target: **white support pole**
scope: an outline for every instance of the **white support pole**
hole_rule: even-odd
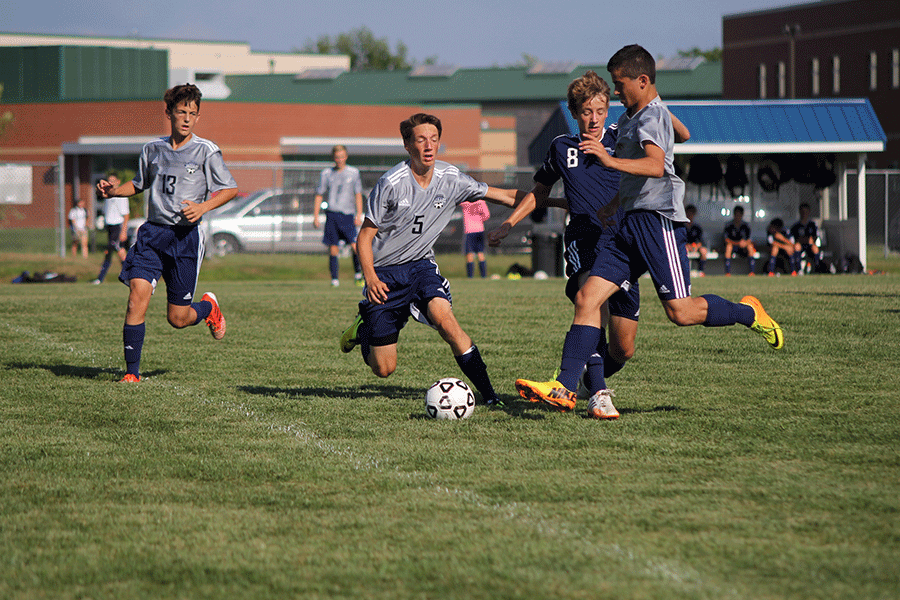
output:
[[[57,178],[57,188],[58,232],[58,237],[57,244],[60,258],[65,258],[66,254],[66,222],[65,199],[65,155],[58,155]]]
[[[867,269],[867,263],[866,250],[867,246],[866,231],[866,154],[861,152],[858,156],[858,232],[859,244],[858,255],[864,271]]]

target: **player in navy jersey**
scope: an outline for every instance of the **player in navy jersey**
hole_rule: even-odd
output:
[[[601,208],[598,214],[602,223],[609,223],[623,204],[627,209],[617,232],[609,243],[600,250],[587,280],[576,295],[574,320],[564,342],[559,374],[556,381],[540,382],[518,379],[515,386],[524,399],[543,402],[564,411],[575,408],[577,382],[589,359],[596,350],[600,335],[600,306],[619,290],[628,290],[639,277],[648,271],[669,319],[679,325],[725,326],[741,323],[760,333],[776,350],[783,346],[783,331],[766,313],[756,297],[746,296],[737,304],[711,294],[696,298],[690,296],[690,270],[685,248],[684,184],[674,173],[674,131],[669,113],[658,97],[655,85],[655,60],[644,48],[632,44],[623,48],[612,57],[607,67],[615,84],[615,92],[627,109],[618,122],[619,133],[615,156],[600,151],[597,156],[601,163],[622,173],[618,192],[612,202]]]
[[[697,210],[696,206],[692,205],[685,206],[685,214],[689,221],[686,226],[686,252],[698,252],[698,268],[700,277],[705,277],[705,265],[708,254],[708,248],[705,246],[703,229],[694,221]]]
[[[800,219],[790,228],[790,236],[794,245],[794,270],[799,272],[801,268],[801,261],[804,254],[811,263],[814,271],[818,270],[820,258],[820,249],[818,245],[818,229],[816,223],[810,219],[811,210],[809,204],[803,202],[799,207]]]
[[[148,206],[147,221],[139,228],[136,241],[128,253],[119,278],[130,290],[123,334],[126,373],[123,382],[140,382],[140,363],[145,331],[145,317],[151,297],[160,278],[167,282],[167,321],[177,329],[206,322],[215,340],[223,339],[226,326],[215,295],[206,292],[198,303],[193,301],[205,246],[204,233],[198,224],[205,213],[230,201],[237,193],[236,183],[224,163],[221,152],[215,144],[192,134],[199,117],[201,93],[195,85],[185,84],[173,87],[164,94],[166,116],[170,123],[171,135],[148,143],[143,147],[135,180],[116,186],[103,179],[96,186],[103,198],[118,196],[128,197],[146,189]]]
[[[778,254],[784,255],[786,268],[792,269],[792,275],[797,276],[797,270],[793,268],[794,258],[794,245],[788,237],[788,232],[785,228],[783,220],[779,218],[774,218],[767,227],[767,240],[770,246],[770,256],[768,264],[768,276],[773,277],[775,274]]]
[[[461,370],[472,382],[486,404],[493,405],[499,402],[478,349],[461,327],[452,311],[449,283],[440,273],[434,258],[433,245],[460,203],[482,198],[507,206],[514,206],[517,190],[504,190],[479,183],[453,166],[437,159],[442,131],[441,121],[435,116],[419,113],[400,123],[400,131],[409,159],[394,166],[379,179],[366,201],[366,217],[357,239],[357,246],[365,280],[364,296],[354,323],[343,333],[340,343],[342,351],[348,352],[359,344],[365,362],[378,377],[388,377],[396,370],[398,335],[410,316],[434,328],[449,345]]]
[[[618,226],[604,227],[597,215],[598,210],[610,202],[618,191],[620,175],[618,171],[603,166],[596,155],[600,152],[613,153],[616,145],[618,129],[616,124],[604,128],[611,94],[608,84],[593,71],[588,72],[571,82],[567,91],[568,108],[579,127],[579,135],[560,135],[552,141],[545,161],[534,177],[535,186],[502,225],[489,235],[491,246],[499,245],[512,227],[523,219],[537,206],[547,205],[552,187],[559,179],[563,181],[566,203],[570,216],[564,235],[567,283],[566,295],[573,302],[578,291],[588,277],[598,252],[614,235]],[[634,353],[640,305],[638,285],[634,285],[630,290],[617,292],[601,308],[601,334],[597,349],[588,361],[584,377],[584,386],[592,397],[589,416],[597,418],[618,418],[617,413],[608,393],[604,379],[617,372]],[[678,129],[678,141],[686,141],[690,135],[686,127],[673,117]],[[604,328],[609,324],[610,339],[607,345]],[[620,210],[616,216],[616,222],[620,222],[625,212]],[[602,396],[593,397],[603,389]]]
[[[751,239],[751,231],[749,225],[743,221],[744,209],[741,205],[736,205],[733,210],[733,219],[731,223],[727,224],[724,230],[725,260],[725,276],[731,276],[731,259],[736,254],[741,254],[748,257],[749,263],[750,276],[755,275],[755,263],[757,251]]]

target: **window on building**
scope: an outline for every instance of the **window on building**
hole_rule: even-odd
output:
[[[787,94],[786,91],[787,84],[786,83],[787,74],[786,73],[786,67],[785,63],[780,61],[778,64],[778,98],[785,98]]]
[[[819,67],[820,67],[818,57],[813,57],[811,64],[811,92],[813,96],[817,96],[820,94]]]
[[[900,49],[896,48],[892,50],[892,88],[896,89],[900,88]]]
[[[758,76],[759,78],[759,98],[764,99],[767,97],[766,92],[767,77],[766,66],[763,62],[759,66]]]
[[[832,61],[832,92],[836,95],[840,94],[840,56],[834,55]]]
[[[873,50],[870,54],[870,90],[873,91],[877,89],[877,53]]]

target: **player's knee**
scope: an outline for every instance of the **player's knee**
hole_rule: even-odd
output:
[[[189,321],[180,315],[167,315],[167,320],[170,325],[174,328],[179,329],[184,328],[194,323]]]
[[[377,376],[381,378],[386,378],[390,376],[396,369],[396,365],[375,363],[370,365],[372,372]]]
[[[611,344],[608,349],[609,355],[612,359],[621,364],[623,364],[633,357],[635,350],[634,345],[626,346],[620,346]]]

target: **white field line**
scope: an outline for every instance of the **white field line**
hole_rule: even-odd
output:
[[[229,401],[217,401],[206,398],[198,389],[169,383],[154,377],[154,385],[169,389],[177,396],[194,398],[201,404],[243,417],[276,435],[288,436],[315,450],[348,463],[356,470],[388,474],[422,481],[418,490],[436,497],[451,497],[467,506],[498,515],[519,525],[529,527],[542,536],[556,538],[570,548],[580,547],[584,553],[612,560],[631,572],[675,584],[687,591],[717,598],[741,597],[735,589],[722,589],[705,580],[694,568],[665,559],[644,557],[616,543],[602,544],[586,537],[583,532],[567,523],[558,514],[549,517],[536,511],[529,505],[518,503],[497,503],[472,491],[446,487],[431,482],[435,477],[429,473],[400,471],[390,466],[389,461],[355,451],[350,447],[342,447],[321,438],[302,423],[282,423],[275,420],[244,403]],[[20,339],[40,345],[45,351],[54,350],[90,361],[91,366],[114,369],[121,366],[121,357],[101,356],[95,348],[61,342],[53,336],[34,328],[18,324],[2,323]]]

